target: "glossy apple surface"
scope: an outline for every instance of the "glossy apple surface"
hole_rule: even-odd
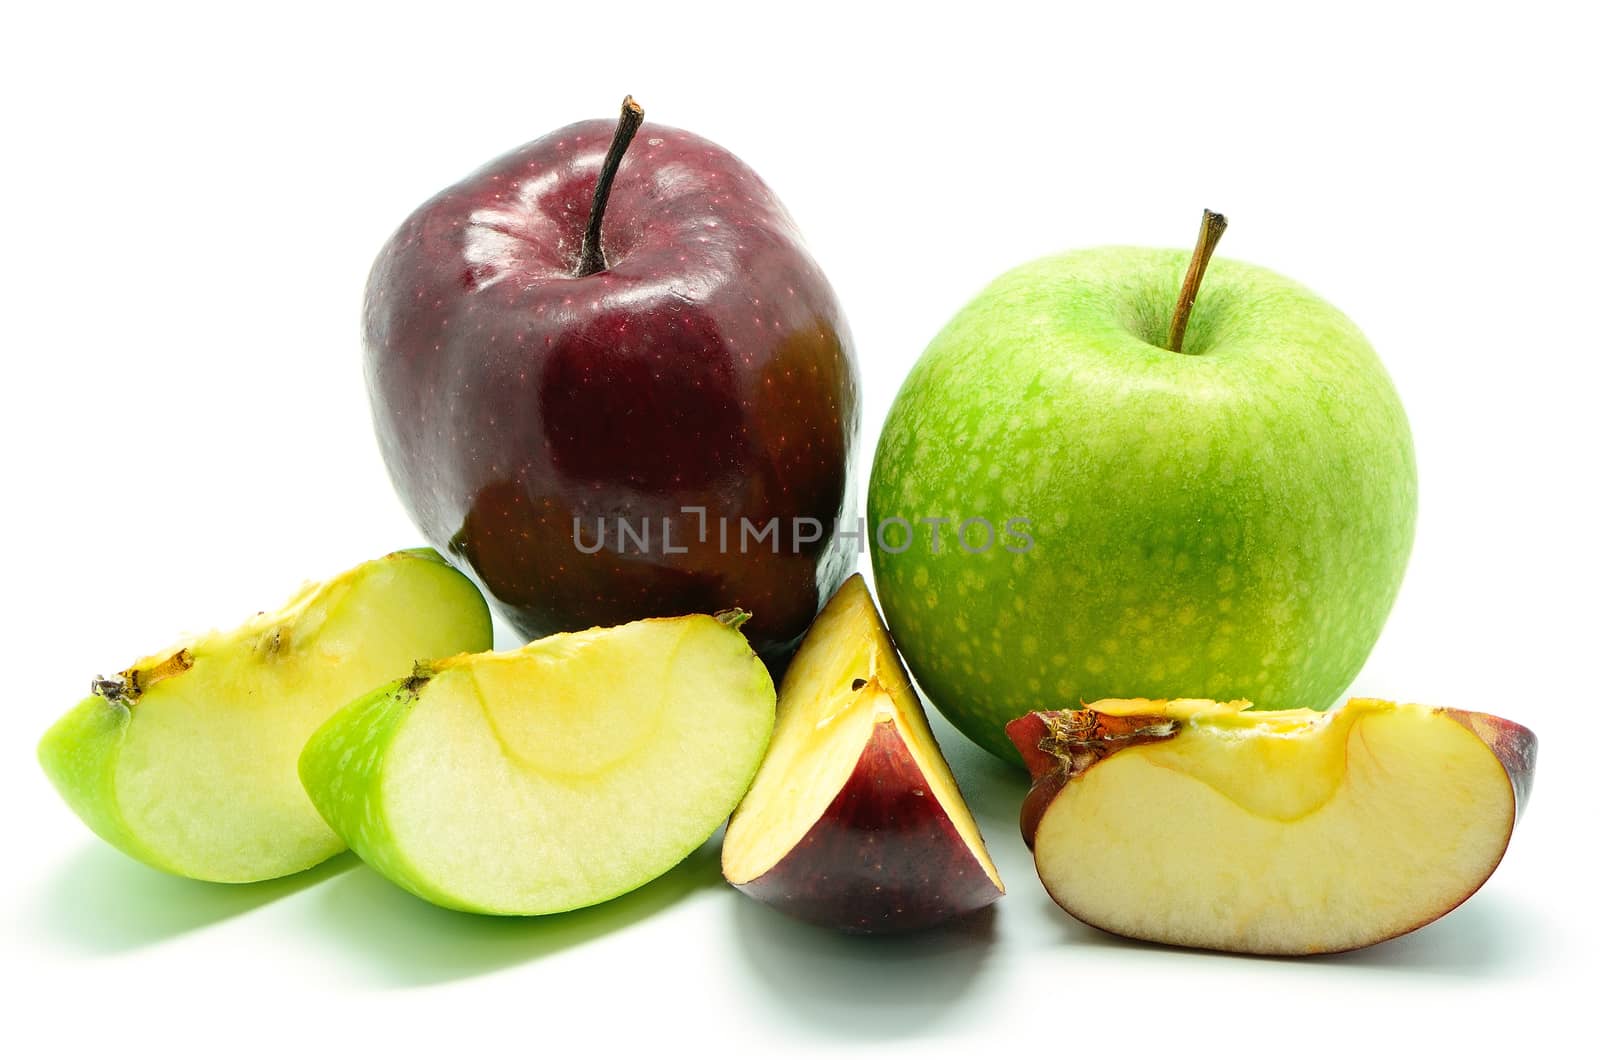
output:
[[[1098,702],[1080,710],[1029,714],[1007,727],[1036,779],[1022,810],[1022,829],[1048,893],[1069,913],[1088,924],[1128,937],[1174,945],[1259,954],[1298,955],[1360,948],[1415,930],[1450,912],[1479,889],[1500,863],[1531,788],[1536,752],[1534,733],[1518,724],[1487,714],[1355,698],[1334,711],[1255,711],[1242,702],[1120,700]]]
[[[1180,353],[1163,347],[1185,269],[1186,251],[1104,247],[1047,258],[1006,273],[953,318],[909,374],[887,418],[872,471],[868,523],[907,519],[916,536],[897,528],[874,540],[873,565],[883,611],[913,674],[931,702],[976,743],[1015,761],[1003,727],[1023,706],[1072,706],[1108,697],[1152,694],[1250,700],[1272,707],[1328,707],[1366,660],[1396,596],[1409,555],[1416,512],[1416,475],[1408,423],[1391,381],[1370,345],[1347,317],[1304,287],[1258,266],[1217,259],[1204,276]],[[928,519],[947,519],[936,547]],[[1026,519],[1026,538],[1005,528],[1012,519]]]
[[[896,933],[925,928],[989,905],[1004,893],[1000,879],[860,575],[849,578],[816,620],[783,680],[773,743],[751,790],[730,822],[722,850],[725,877],[742,891],[798,919],[850,933]]]
[[[835,538],[837,520],[853,530],[852,450],[858,429],[857,383],[850,336],[835,295],[773,192],[739,158],[692,133],[646,122],[621,159],[600,229],[607,267],[578,276],[579,250],[613,122],[586,120],[511,151],[425,203],[393,235],[371,269],[363,318],[367,377],[381,451],[402,499],[430,541],[470,569],[522,633],[530,637],[653,616],[742,608],[754,614],[746,632],[767,659],[788,654],[818,609],[855,564],[855,550]],[[756,535],[777,519],[777,538],[740,541],[744,519]]]

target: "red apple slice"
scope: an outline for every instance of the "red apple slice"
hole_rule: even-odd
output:
[[[852,933],[890,933],[922,928],[987,906],[1005,891],[863,581],[858,574],[845,582],[816,620],[782,682],[775,735],[754,784],[728,826],[722,856],[724,876],[737,888],[798,919]]]
[[[1537,742],[1529,729],[1487,714],[1354,698],[1337,711],[1255,711],[1243,702],[1104,700],[1080,710],[1029,714],[1007,726],[1036,780],[1021,814],[1024,838],[1033,849],[1040,878],[1056,902],[1080,921],[1116,934],[1165,944],[1248,953],[1286,955],[1334,952],[1371,945],[1428,924],[1472,896],[1499,864],[1531,785]]]

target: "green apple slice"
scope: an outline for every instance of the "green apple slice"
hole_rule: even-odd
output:
[[[429,665],[348,705],[311,738],[299,763],[306,790],[329,823],[366,862],[392,881],[431,902],[464,911],[511,915],[547,914],[592,905],[635,889],[669,870],[708,838],[734,809],[756,772],[774,726],[775,694],[771,678],[736,627],[743,613],[722,620],[704,615],[640,621],[617,627],[549,636],[514,652],[457,656]]]
[[[41,765],[71,808],[102,838],[141,861],[171,873],[214,882],[252,882],[306,870],[345,848],[320,817],[300,785],[295,766],[307,738],[333,713],[373,686],[409,671],[417,660],[493,646],[489,612],[474,584],[428,549],[392,553],[324,582],[308,585],[278,611],[258,614],[233,631],[206,633],[141,660],[115,678],[95,680],[92,694],[47,731],[38,749]]]

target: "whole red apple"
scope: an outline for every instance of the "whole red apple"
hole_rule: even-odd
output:
[[[428,539],[472,572],[522,634],[531,637],[654,616],[742,608],[754,614],[745,631],[769,663],[785,660],[815,614],[855,565],[856,549],[838,531],[855,531],[852,460],[859,420],[857,376],[848,328],[835,296],[781,203],[753,171],[729,152],[689,132],[651,125],[635,138],[643,113],[629,98],[619,122],[581,121],[514,150],[432,198],[410,216],[381,250],[368,280],[364,316],[366,371],[380,447],[398,492]]]

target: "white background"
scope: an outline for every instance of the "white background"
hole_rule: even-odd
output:
[[[1520,2],[1496,14],[1341,3],[1314,13],[1299,5],[968,4],[947,15],[933,5],[524,3],[496,7],[150,6],[11,5],[3,21],[3,275],[6,665],[0,773],[6,816],[2,1041],[12,1057],[67,1053],[325,1055],[340,1049],[581,1057],[623,1050],[866,1048],[875,1054],[1237,1052],[1572,1050],[1589,1038],[1595,975],[1595,476],[1599,290],[1593,9]],[[415,540],[372,444],[359,361],[358,308],[368,262],[390,230],[422,199],[501,151],[580,117],[609,117],[628,91],[660,122],[691,128],[737,151],[779,190],[847,306],[864,368],[866,455],[900,379],[940,324],[993,275],[1034,255],[1104,242],[1189,246],[1203,205],[1231,216],[1222,252],[1296,276],[1351,314],[1383,355],[1412,416],[1422,483],[1417,547],[1398,607],[1354,691],[1500,712],[1534,726],[1543,741],[1533,807],[1498,874],[1467,906],[1419,934],[1350,956],[1292,962],[1234,958],[1123,944],[1075,924],[1042,893],[1014,826],[1021,785],[943,725],[939,730],[1011,891],[988,923],[904,941],[841,940],[783,920],[720,884],[712,849],[634,897],[550,921],[502,922],[440,912],[392,888],[348,857],[300,879],[233,889],[164,878],[98,843],[55,797],[33,761],[37,736],[103,672],[192,630],[278,604],[299,583]]]

